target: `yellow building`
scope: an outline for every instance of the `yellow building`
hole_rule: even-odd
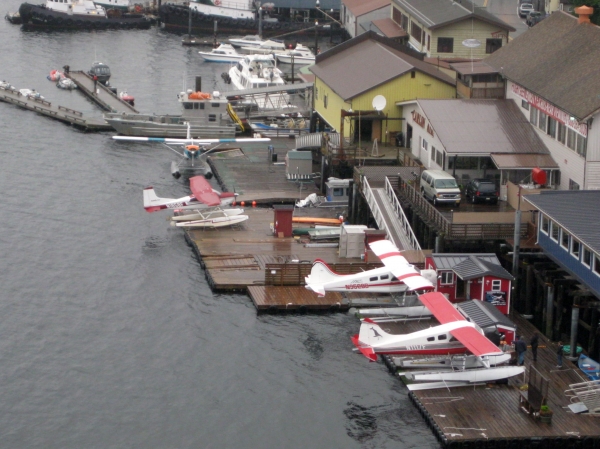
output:
[[[404,29],[409,35],[409,45],[417,51],[424,53],[429,57],[482,59],[508,43],[509,32],[515,29],[481,7],[477,6],[469,0],[392,0],[392,20]]]
[[[318,56],[315,64],[309,68],[315,74],[314,87],[314,108],[320,119],[351,141],[371,141],[377,138],[379,142],[389,142],[395,133],[403,131],[402,108],[395,103],[422,98],[456,98],[456,81],[432,65],[408,54],[410,50],[373,32],[368,32],[345,42]]]

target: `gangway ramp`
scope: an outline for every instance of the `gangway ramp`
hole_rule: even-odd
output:
[[[371,188],[366,178],[363,179],[363,193],[379,229],[387,231],[387,237],[401,250],[421,250],[420,245],[405,215],[388,178],[386,176],[384,188]]]

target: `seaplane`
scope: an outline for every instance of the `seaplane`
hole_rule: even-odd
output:
[[[423,384],[411,384],[408,388],[413,390],[467,385],[475,383],[490,382],[518,375],[524,372],[524,366],[497,366],[511,358],[486,337],[482,329],[468,318],[464,316],[438,291],[419,294],[419,298],[441,324],[422,330],[406,334],[391,334],[385,331],[380,324],[369,318],[362,320],[359,334],[350,338],[358,351],[371,361],[376,361],[379,354],[422,355],[447,356],[452,360],[451,369],[442,369],[400,373],[410,380],[429,383]],[[451,358],[457,354],[463,354],[461,358]],[[419,366],[415,363],[413,367]]]
[[[183,173],[188,174],[199,174],[203,175],[208,179],[212,179],[212,173],[210,167],[206,161],[209,153],[223,148],[219,148],[223,145],[235,143],[248,143],[267,142],[271,140],[270,138],[233,138],[211,139],[195,139],[191,137],[190,124],[188,123],[187,137],[183,139],[179,138],[148,137],[130,136],[113,136],[113,140],[122,141],[147,142],[157,142],[161,143],[179,156],[178,161],[172,161],[171,166],[171,173],[177,180]],[[174,148],[174,146],[181,147],[181,149]]]
[[[383,263],[383,267],[373,269],[354,274],[344,275],[336,273],[321,259],[315,259],[310,274],[305,277],[305,287],[315,292],[320,296],[324,296],[327,291],[382,293],[396,293],[410,291],[424,291],[433,290],[437,277],[435,270],[423,270],[419,271],[404,258],[398,248],[388,240],[380,240],[369,244],[370,248]]]
[[[144,207],[147,212],[153,212],[165,209],[200,209],[219,206],[224,207],[232,204],[238,194],[233,192],[219,192],[212,188],[204,176],[199,175],[190,178],[190,183],[191,195],[176,199],[170,198],[161,198],[156,195],[153,187],[148,187],[143,190],[143,197]]]

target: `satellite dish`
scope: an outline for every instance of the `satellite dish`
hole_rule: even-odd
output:
[[[476,48],[480,46],[481,44],[481,42],[479,40],[475,39],[467,39],[462,41],[462,45],[469,48]]]
[[[378,95],[374,97],[372,101],[372,105],[375,110],[380,111],[384,109],[387,103],[386,98],[382,95]]]

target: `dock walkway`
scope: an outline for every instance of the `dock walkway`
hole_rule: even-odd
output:
[[[98,105],[105,111],[117,113],[128,112],[137,113],[138,111],[132,106],[118,97],[111,89],[99,82],[96,85],[97,93],[94,92],[94,80],[90,75],[83,71],[71,71],[65,72],[65,76],[73,80],[77,85],[80,91]],[[112,129],[110,125],[108,129]]]
[[[20,91],[16,89],[6,88],[0,88],[0,100],[17,106],[69,124],[75,127],[88,131],[106,131],[114,129],[102,119],[97,119],[86,117],[81,112],[60,105],[56,105],[44,99],[36,98],[22,95]]]

